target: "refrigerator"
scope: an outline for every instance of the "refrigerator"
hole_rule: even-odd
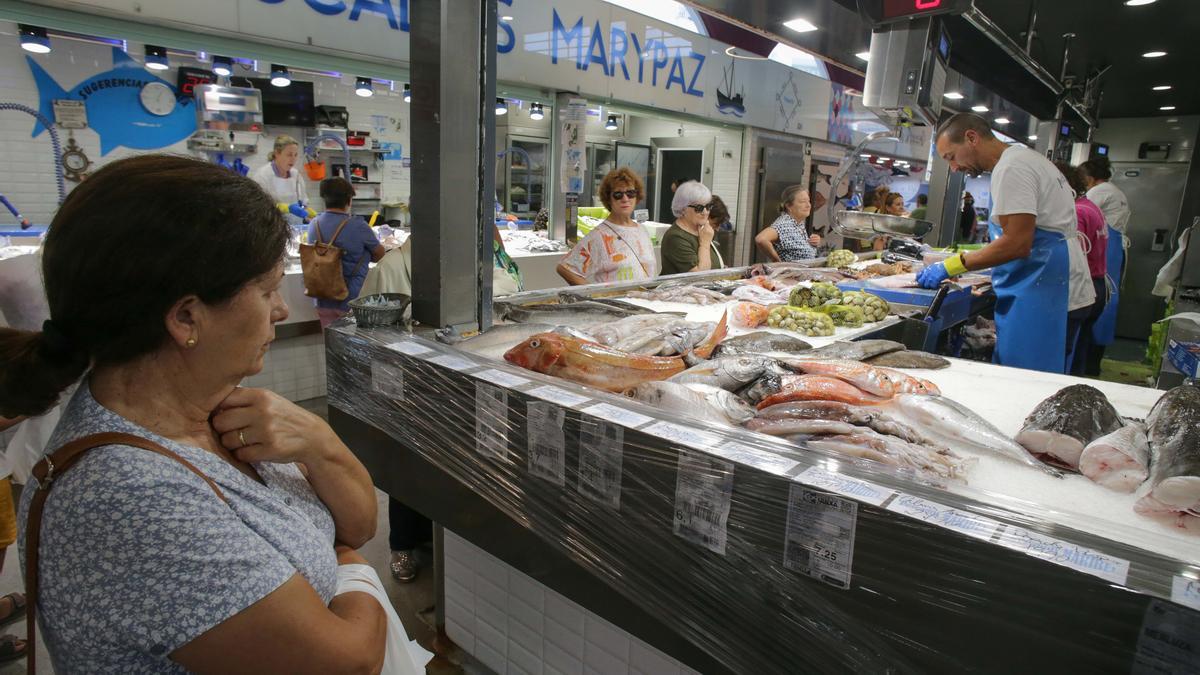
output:
[[[1126,194],[1131,214],[1126,234],[1128,240],[1127,258],[1118,311],[1116,333],[1118,337],[1145,340],[1149,337],[1152,323],[1164,317],[1165,299],[1150,294],[1158,272],[1169,259],[1174,249],[1190,164],[1175,162],[1112,162],[1113,175],[1110,181]]]

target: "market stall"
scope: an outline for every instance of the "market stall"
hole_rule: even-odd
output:
[[[385,488],[445,526],[444,620],[450,637],[494,669],[529,658],[555,664],[565,653],[601,668],[589,655],[594,646],[628,664],[637,650],[699,672],[906,671],[1053,669],[1187,668],[1188,630],[1195,630],[1200,549],[1193,517],[1144,516],[1134,509],[1144,494],[1114,492],[1084,477],[979,451],[967,437],[949,449],[963,461],[957,474],[942,476],[840,453],[816,438],[790,440],[715,421],[705,408],[671,409],[497,360],[401,327],[360,328],[346,321],[327,332],[331,420]],[[909,371],[1010,439],[1038,403],[1080,380],[953,360],[944,369]],[[1098,388],[1124,418],[1145,418],[1162,392],[1102,383]],[[812,351],[865,344],[811,336]],[[577,290],[604,300],[633,289],[589,287]],[[844,338],[878,338],[880,328]],[[563,612],[579,620],[563,631]]]

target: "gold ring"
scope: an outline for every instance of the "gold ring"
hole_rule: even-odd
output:
[[[244,430],[238,430],[238,437],[242,448],[247,445],[246,441],[244,437]]]

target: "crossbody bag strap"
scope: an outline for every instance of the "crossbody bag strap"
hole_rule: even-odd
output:
[[[82,437],[68,443],[46,456],[33,467],[32,474],[37,480],[37,489],[30,501],[27,517],[25,542],[26,556],[25,581],[27,599],[26,606],[27,636],[27,673],[36,673],[36,612],[39,588],[39,555],[41,522],[46,501],[55,482],[90,451],[98,447],[117,445],[137,447],[171,459],[179,463],[202,479],[223,503],[229,502],[216,483],[193,464],[176,453],[150,440],[127,433],[115,432],[105,432]]]
[[[624,237],[616,227],[616,226],[606,220],[604,224],[609,226],[609,228],[622,242],[631,252],[639,263],[643,270],[644,274],[648,277],[652,276],[644,263],[638,254],[636,249]]]

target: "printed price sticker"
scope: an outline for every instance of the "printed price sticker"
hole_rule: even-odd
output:
[[[479,383],[476,387],[476,450],[482,455],[501,460],[507,459],[508,449],[508,404],[507,391],[501,388]]]
[[[721,439],[716,435],[670,422],[660,421],[645,428],[644,431],[661,438],[699,449],[711,449],[720,443]]]
[[[573,407],[592,400],[590,398],[573,393],[551,385],[543,385],[527,392],[532,395],[562,406]]]
[[[887,506],[887,510],[899,513],[985,541],[990,540],[1000,526],[999,522],[906,494],[902,494]]]
[[[403,370],[398,366],[374,359],[371,364],[371,386],[373,391],[380,394],[400,401],[404,401],[403,386]]]
[[[796,480],[808,485],[822,489],[879,507],[894,494],[893,490],[865,481],[853,478],[832,472],[821,466],[812,466],[796,476]]]
[[[1002,546],[1122,585],[1126,583],[1130,563],[1126,560],[1118,558],[1069,542],[1057,539],[1018,527],[1008,526],[999,542]]]
[[[684,450],[679,454],[675,500],[674,534],[721,555],[725,554],[727,539],[727,526],[732,494],[734,466],[731,462],[716,459],[703,454]]]
[[[510,388],[514,388],[528,383],[530,380],[516,375],[495,369],[487,369],[476,373],[475,372],[474,376],[485,381],[505,386]]]
[[[775,454],[765,450],[761,450],[739,443],[731,441],[710,450],[715,453],[727,459],[754,467],[776,475],[785,475],[797,466],[798,462]]]
[[[790,486],[788,515],[784,551],[784,567],[845,590],[850,588],[851,570],[857,518],[857,502],[793,484]]]
[[[578,465],[578,492],[588,498],[616,509],[620,508],[623,454],[623,436],[624,430],[619,423],[598,420],[594,423],[585,419],[581,426]]]
[[[1177,575],[1173,577],[1172,592],[1171,597],[1173,601],[1200,611],[1200,579],[1193,578],[1181,575]]]
[[[635,428],[653,421],[652,417],[605,403],[597,403],[581,411],[587,414],[602,419],[629,427]]]
[[[443,354],[428,360],[431,362],[456,371],[462,372],[477,367],[478,364],[475,363],[453,354]]]
[[[1199,673],[1197,657],[1200,652],[1200,613],[1154,598],[1147,607],[1139,637],[1133,666],[1130,672],[1136,675],[1146,675],[1166,673]]]
[[[553,403],[529,401],[527,405],[528,419],[527,447],[528,453],[528,468],[531,474],[561,486],[565,485],[565,443],[563,427],[565,419],[565,410]]]
[[[387,345],[387,348],[400,353],[411,356],[420,356],[429,354],[434,351],[430,348],[410,340],[405,340],[396,342]]]

